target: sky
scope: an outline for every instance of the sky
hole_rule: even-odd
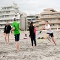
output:
[[[38,14],[42,12],[44,10],[42,9],[48,8],[52,8],[56,10],[56,11],[60,11],[60,0],[0,0],[0,7],[12,5],[14,3],[16,3],[18,6],[20,11],[24,12],[28,14]]]

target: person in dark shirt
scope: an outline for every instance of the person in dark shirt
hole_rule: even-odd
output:
[[[6,23],[6,24],[4,28],[4,37],[7,44],[9,44],[9,39],[11,27],[8,22],[7,20]],[[8,37],[8,40],[5,39]]]
[[[35,36],[36,33],[34,31],[35,27],[33,26],[33,22],[31,22],[30,25],[29,29],[30,35],[29,35],[31,39],[32,46],[33,48],[33,41],[36,47],[36,34]]]

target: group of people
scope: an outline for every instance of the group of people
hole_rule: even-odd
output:
[[[19,42],[20,31],[21,29],[19,24],[16,20],[16,18],[14,18],[14,21],[11,26],[9,24],[7,20],[6,23],[6,24],[4,28],[4,33],[6,44],[9,44],[9,39],[10,31],[12,34],[12,31],[14,31],[15,41],[17,51],[19,51],[19,44],[18,40]],[[51,36],[52,40],[56,46],[56,42],[54,40],[54,36],[48,21],[46,21],[45,23],[45,27],[44,25],[40,30],[47,30],[47,39],[51,42],[50,38]],[[33,48],[33,43],[34,43],[36,47],[36,29],[34,25],[33,27],[33,22],[31,22],[30,25],[29,30],[29,34],[30,32],[29,36],[31,39],[31,43]],[[8,40],[6,39],[8,36]]]
[[[20,26],[18,22],[17,23],[16,18],[14,18],[14,21],[11,26],[9,24],[7,20],[6,23],[6,24],[4,28],[4,35],[6,43],[7,44],[9,44],[9,37],[11,31],[11,34],[13,30],[14,31],[15,41],[17,51],[19,51],[19,42],[18,44],[20,33],[20,27],[18,26]],[[6,39],[7,37],[8,39]]]

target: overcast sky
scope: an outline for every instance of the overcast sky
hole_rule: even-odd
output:
[[[18,5],[20,11],[21,9],[21,11],[26,13],[29,14],[37,14],[43,11],[43,9],[48,8],[53,8],[58,11],[60,11],[60,0],[0,0],[0,7],[8,5],[12,5],[10,4],[15,3]]]

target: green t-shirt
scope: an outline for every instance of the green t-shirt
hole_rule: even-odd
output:
[[[15,20],[12,24],[12,28],[14,28],[14,35],[19,34],[20,34],[19,26],[19,22],[18,24]]]

